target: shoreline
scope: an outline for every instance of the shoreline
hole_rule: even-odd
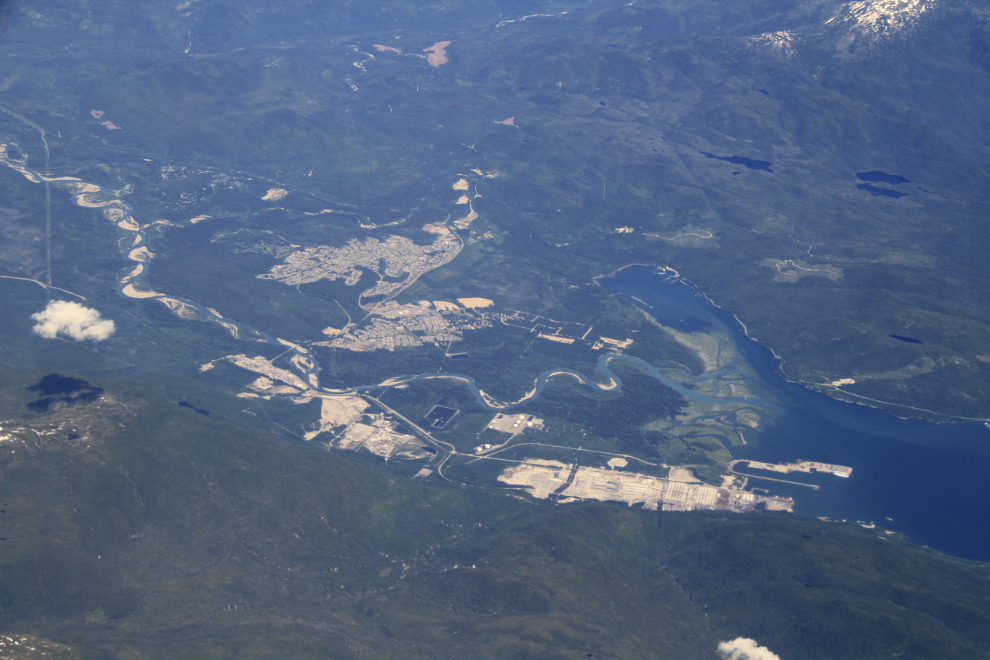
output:
[[[792,377],[784,368],[787,360],[776,353],[773,348],[761,339],[750,334],[747,327],[737,314],[729,311],[716,303],[694,283],[685,279],[673,267],[656,264],[630,263],[615,269],[609,273],[593,277],[592,281],[613,295],[627,295],[614,293],[597,280],[614,276],[623,271],[633,267],[644,267],[659,272],[669,272],[717,309],[733,318],[739,325],[744,336],[769,352],[777,362],[777,370],[781,378],[785,381],[825,395],[834,400],[885,411],[901,419],[917,419],[936,424],[957,424],[977,422],[990,423],[990,418],[972,418],[949,414],[900,403],[885,401],[845,391],[825,383],[816,383]],[[916,411],[937,417],[937,419],[921,415],[909,415],[903,418],[889,408],[897,408]],[[646,304],[632,296],[628,296],[643,305]],[[840,392],[843,396],[834,396],[833,392]],[[842,397],[850,397],[860,400],[851,400]]]

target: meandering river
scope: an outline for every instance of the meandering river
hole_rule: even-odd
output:
[[[794,496],[797,514],[866,521],[907,534],[912,540],[960,557],[990,561],[990,490],[984,486],[990,471],[990,429],[983,423],[936,424],[914,419],[902,419],[882,410],[839,401],[780,377],[776,357],[748,337],[740,323],[670,271],[634,265],[598,281],[605,287],[628,298],[663,325],[686,333],[711,329],[729,336],[739,357],[700,377],[655,367],[631,356],[605,354],[599,359],[598,370],[612,383],[605,387],[583,373],[556,370],[537,376],[532,390],[515,403],[499,404],[485,395],[470,376],[427,374],[344,390],[328,390],[319,385],[319,365],[305,347],[285,341],[243,323],[233,321],[193,301],[168,296],[142,287],[153,257],[145,246],[145,229],[131,215],[132,208],[112,192],[76,178],[46,176],[28,167],[26,156],[12,154],[6,145],[0,145],[0,161],[36,183],[45,182],[69,193],[77,205],[100,209],[107,220],[134,237],[126,255],[135,265],[119,284],[119,293],[132,298],[158,299],[173,308],[183,307],[190,316],[223,324],[236,336],[280,345],[310,360],[300,361],[313,365],[301,377],[321,393],[369,392],[436,377],[455,378],[467,384],[481,407],[494,411],[517,407],[540,396],[549,378],[567,376],[599,389],[622,389],[622,379],[608,367],[613,361],[632,361],[691,401],[707,404],[735,403],[773,411],[774,422],[760,433],[758,441],[734,450],[735,456],[768,462],[788,462],[800,459],[852,466],[855,472],[848,480],[825,475],[816,477],[823,487],[818,491],[779,483],[767,484],[772,493]],[[744,361],[759,380],[760,390],[771,393],[767,398],[711,396],[686,385],[732,375]]]

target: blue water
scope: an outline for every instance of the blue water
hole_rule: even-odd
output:
[[[823,487],[817,491],[797,486],[753,480],[749,483],[795,499],[796,514],[873,522],[880,527],[905,533],[912,541],[962,558],[990,561],[990,489],[985,486],[990,476],[990,430],[982,423],[936,424],[915,419],[902,419],[882,410],[840,401],[780,377],[777,360],[770,352],[747,337],[737,320],[711,303],[686,282],[649,267],[630,267],[599,281],[611,291],[628,296],[664,325],[691,332],[715,326],[726,331],[773,397],[784,404],[773,425],[761,433],[759,440],[735,452],[737,457],[776,463],[805,459],[854,467],[851,479],[819,474],[812,479]]]
[[[724,157],[705,152],[699,152],[707,158],[719,160],[743,166],[749,169],[757,169],[766,171],[772,173],[773,171],[771,168],[772,163],[769,161],[758,160],[740,156],[732,156]]]
[[[882,182],[894,185],[898,185],[911,182],[901,175],[893,175],[880,171],[870,171],[855,173],[860,180],[873,183]]]
[[[896,199],[904,196],[908,196],[908,194],[893,190],[882,188],[866,183],[856,184],[856,188],[867,191],[874,196],[884,196]]]
[[[990,489],[981,486],[990,474],[990,429],[981,423],[939,425],[917,420],[903,420],[883,411],[838,401],[779,377],[777,360],[768,351],[747,338],[738,322],[680,279],[648,267],[631,267],[598,281],[612,291],[639,299],[634,301],[663,324],[684,331],[698,331],[710,327],[722,329],[731,337],[739,354],[756,372],[767,399],[722,397],[713,399],[684,385],[699,378],[668,370],[663,373],[635,357],[606,354],[598,362],[599,375],[616,382],[615,392],[622,389],[622,381],[608,366],[612,360],[636,362],[659,380],[695,402],[737,402],[774,411],[774,424],[734,457],[773,462],[788,462],[801,459],[852,466],[855,470],[850,480],[824,475],[815,478],[824,487],[819,491],[769,482],[772,493],[794,496],[799,514],[868,521],[908,534],[913,541],[962,557],[990,561]],[[205,318],[235,324],[246,338],[284,346],[278,339],[251,326],[221,317],[195,302],[176,298],[197,309]],[[360,386],[338,392],[369,392],[427,379],[457,375],[419,375],[388,385]],[[534,394],[508,407],[517,407],[541,395],[550,372],[539,375]],[[482,407],[494,410],[482,397],[472,377],[462,377]],[[757,169],[769,169],[769,162],[719,157]],[[126,278],[119,287],[142,280],[149,271],[149,263],[139,275]],[[593,379],[583,374],[568,371],[590,387],[600,387]],[[115,208],[130,213],[128,204],[115,199]],[[138,240],[129,250],[144,244],[145,233],[137,231]],[[317,364],[302,376],[320,376]],[[731,361],[720,372],[722,376],[733,372]],[[296,346],[291,352],[307,357],[305,349]],[[323,392],[337,392],[317,386]]]

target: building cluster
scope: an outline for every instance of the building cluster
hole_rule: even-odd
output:
[[[364,415],[365,421],[356,421],[350,424],[336,445],[341,449],[357,451],[362,448],[387,460],[393,457],[413,459],[430,457],[431,453],[425,449],[422,442],[412,435],[398,433],[394,430],[398,424],[381,414]]]
[[[408,282],[422,274],[450,262],[459,253],[460,241],[453,236],[441,235],[431,245],[418,245],[408,238],[391,235],[384,243],[373,237],[362,241],[354,238],[342,247],[321,246],[305,248],[290,254],[285,258],[285,263],[273,267],[269,273],[257,276],[263,279],[271,279],[292,285],[314,282],[323,279],[334,281],[342,278],[347,286],[355,286],[362,278],[362,269],[377,273],[381,279],[376,285],[360,294],[363,299],[391,295],[406,286]],[[404,273],[406,278],[399,280],[394,278],[400,278]]]
[[[764,510],[792,511],[793,501],[789,498],[765,496],[738,489],[721,488],[698,482],[681,482],[638,473],[565,464],[557,461],[531,459],[524,463],[509,468],[497,478],[504,483],[524,487],[536,498],[558,497],[559,502],[582,500],[619,501],[630,505],[640,504],[647,509],[671,511],[704,510],[708,509],[741,512]]]
[[[505,325],[521,328],[536,333],[543,338],[558,338],[555,340],[570,340],[565,343],[571,343],[575,340],[583,339],[592,330],[591,326],[572,322],[557,321],[543,316],[512,309],[511,313],[504,313],[500,315],[501,322]]]
[[[793,463],[772,464],[755,461],[733,461],[732,466],[741,463],[747,468],[771,471],[783,473],[798,472],[804,472],[809,473],[813,472],[833,474],[840,477],[849,478],[853,472],[853,468],[845,466],[809,461],[800,461]]]
[[[544,420],[528,414],[518,414],[512,415],[500,413],[495,415],[486,428],[504,432],[514,435],[523,433],[527,428],[541,430],[544,428]]]
[[[514,310],[510,313],[503,313],[498,316],[502,324],[524,329],[536,334],[539,338],[569,345],[578,342],[590,343],[593,350],[598,350],[607,347],[613,351],[620,352],[634,343],[632,339],[619,340],[601,336],[589,336],[594,327],[579,323],[559,321],[535,314]]]
[[[422,301],[416,304],[399,305],[391,300],[378,306],[372,320],[360,328],[339,336],[330,341],[318,342],[317,345],[364,351],[381,349],[390,350],[403,346],[416,346],[431,343],[439,347],[461,339],[463,331],[491,327],[488,315],[476,312],[470,313],[451,303]]]
[[[242,368],[259,374],[268,378],[273,381],[278,381],[297,389],[301,391],[309,389],[309,385],[293,372],[276,367],[268,360],[261,356],[249,357],[243,354],[229,355],[225,359]]]
[[[533,430],[545,430],[544,420],[528,414],[520,414],[512,415],[497,413],[485,428],[511,434],[503,443],[496,445],[487,443],[477,446],[473,450],[475,454],[485,454],[494,449],[499,449],[505,446],[514,438],[528,429]]]

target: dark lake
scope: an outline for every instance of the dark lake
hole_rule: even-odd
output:
[[[873,183],[881,182],[896,185],[907,183],[910,181],[901,175],[893,175],[880,171],[868,171],[855,174],[860,180]]]
[[[651,268],[636,266],[598,281],[614,292],[641,299],[649,308],[635,302],[664,325],[688,332],[714,327],[725,330],[773,396],[784,405],[775,423],[764,431],[756,442],[736,451],[736,457],[773,463],[811,460],[854,467],[852,478],[845,479],[829,475],[800,475],[823,487],[819,491],[779,483],[750,481],[776,494],[794,497],[796,514],[876,523],[880,527],[903,532],[913,541],[962,558],[990,561],[990,489],[984,487],[990,470],[990,428],[980,422],[937,424],[915,419],[903,419],[882,410],[840,401],[780,377],[776,360],[769,351],[747,337],[737,321],[696,292],[690,285]]]
[[[884,196],[894,198],[898,198],[907,196],[907,193],[903,193],[898,191],[879,187],[864,183],[862,184],[857,184],[856,188],[867,191],[868,192],[875,196]]]
[[[768,161],[751,159],[746,157],[738,156],[719,156],[705,152],[699,152],[707,158],[723,161],[738,165],[741,165],[749,169],[755,169],[762,170],[773,173],[771,167],[772,163]]]

